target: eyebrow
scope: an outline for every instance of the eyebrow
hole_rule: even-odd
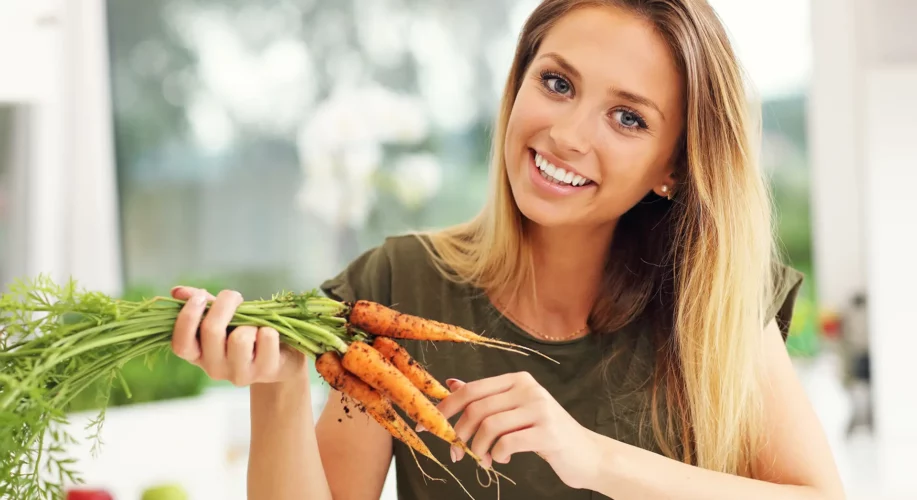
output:
[[[618,89],[613,87],[609,89],[609,93],[632,103],[652,108],[665,120],[665,115],[657,105],[650,99],[641,95],[629,91]],[[582,79],[581,75],[571,64],[558,54],[553,52],[543,54],[540,58],[548,58],[553,60],[557,64],[566,72],[576,79]]]

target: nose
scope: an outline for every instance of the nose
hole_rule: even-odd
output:
[[[591,151],[591,147],[595,132],[595,120],[590,111],[584,106],[575,106],[559,117],[550,129],[550,136],[559,150],[580,154],[585,154]]]

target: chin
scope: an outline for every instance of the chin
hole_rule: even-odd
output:
[[[515,195],[516,205],[523,217],[529,221],[541,227],[552,228],[577,225],[577,218],[572,216],[568,210],[563,209],[556,204],[549,201],[527,193],[521,193],[520,197]]]

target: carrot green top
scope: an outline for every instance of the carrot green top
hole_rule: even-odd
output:
[[[658,452],[648,417],[650,382],[653,374],[655,358],[645,321],[638,319],[616,332],[604,332],[565,342],[544,341],[530,335],[499,312],[479,289],[451,282],[440,275],[424,248],[414,235],[387,238],[383,244],[365,252],[339,274],[321,285],[322,290],[333,299],[351,301],[363,299],[377,302],[403,312],[459,326],[477,333],[537,349],[561,364],[556,364],[537,356],[524,356],[499,350],[462,344],[400,341],[411,355],[423,363],[437,380],[456,378],[467,382],[511,372],[528,371],[582,425],[602,435]],[[541,458],[532,453],[514,454],[509,464],[495,464],[496,468],[517,483],[500,482],[500,499],[590,499],[607,498],[597,493],[568,488]],[[456,500],[468,498],[454,481],[438,482],[425,481],[406,446],[396,441],[394,448],[399,500]],[[485,489],[480,486],[478,477],[487,484],[485,475],[476,476],[475,463],[468,457],[452,465],[447,444],[427,433],[420,433],[421,437],[437,457],[446,464],[476,499],[496,498],[496,484]],[[789,267],[784,267],[767,317],[774,317],[786,337],[794,303],[803,276]],[[420,456],[424,469],[436,476],[437,466]],[[603,354],[613,349],[617,353],[606,367]],[[459,415],[449,420],[455,425]]]

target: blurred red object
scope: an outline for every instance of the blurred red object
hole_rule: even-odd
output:
[[[82,489],[78,490],[68,490],[66,500],[114,500],[114,498],[111,494],[104,490],[98,489]]]
[[[821,322],[821,329],[823,334],[826,338],[835,339],[840,338],[842,323],[840,316],[832,312],[827,312],[822,315]]]

